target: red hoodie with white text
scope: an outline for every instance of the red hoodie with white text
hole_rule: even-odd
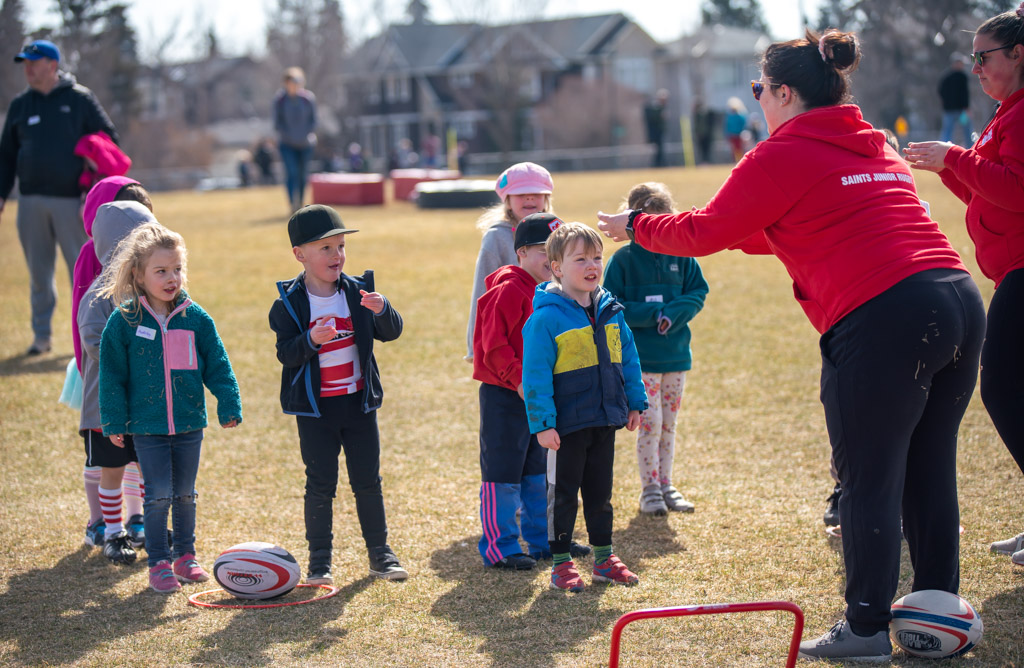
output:
[[[862,119],[859,108],[851,104],[811,109],[787,121],[742,158],[716,195],[702,208],[675,215],[638,215],[633,222],[636,242],[655,252],[697,257],[730,248],[777,255],[793,278],[794,295],[814,327],[822,334],[849,312],[910,275],[938,267],[968,271],[942,231],[928,216],[919,199],[909,165],[885,142],[885,136]]]

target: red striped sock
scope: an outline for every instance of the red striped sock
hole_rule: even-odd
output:
[[[100,487],[98,491],[102,512],[106,527],[104,535],[108,538],[124,530],[122,519],[122,491],[120,487],[116,489],[107,489]]]

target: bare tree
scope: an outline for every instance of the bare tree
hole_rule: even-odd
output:
[[[25,30],[22,18],[24,11],[22,0],[4,0],[0,6],[0,43],[10,50],[21,46],[25,37]],[[5,110],[11,101],[26,85],[21,69],[9,66],[0,67],[0,110]]]

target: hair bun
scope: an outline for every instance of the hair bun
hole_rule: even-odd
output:
[[[858,45],[855,33],[851,32],[842,32],[833,28],[825,31],[818,40],[818,50],[824,62],[828,65],[840,71],[848,69],[855,65],[859,58]]]

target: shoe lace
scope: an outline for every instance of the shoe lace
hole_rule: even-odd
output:
[[[845,620],[838,620],[831,628],[827,635],[827,641],[831,643],[836,641],[842,632],[845,625]]]
[[[380,567],[398,566],[399,562],[396,556],[388,546],[383,546],[374,550],[374,559]]]

